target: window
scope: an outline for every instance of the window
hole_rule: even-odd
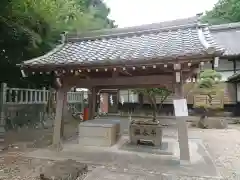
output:
[[[220,59],[219,62],[218,67],[216,67],[213,69],[221,71],[222,70],[234,70],[234,68],[233,61],[228,61],[228,59]],[[211,62],[207,62],[209,63],[205,63],[202,70],[208,69],[212,69],[212,65]],[[240,68],[240,61],[238,64],[239,70]]]
[[[240,60],[236,60],[236,68],[239,73],[240,70]]]
[[[216,67],[213,69],[221,71],[222,70],[229,70],[233,71],[234,69],[233,61],[229,61],[226,59],[221,59],[220,58],[218,67]]]

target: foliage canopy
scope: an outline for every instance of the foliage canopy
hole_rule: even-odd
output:
[[[160,97],[160,107],[161,107],[163,103],[172,92],[166,88],[164,87],[162,88],[142,88],[134,89],[133,92],[136,93],[141,94],[147,97],[150,104],[151,104],[153,112],[153,121],[156,121],[157,106],[156,101],[156,96]]]
[[[204,105],[204,108],[211,108],[212,106],[212,101],[214,96],[222,92],[223,89],[219,89],[219,87],[217,86],[221,80],[222,77],[220,73],[214,70],[210,69],[206,69],[205,71],[201,72],[199,77],[200,79],[198,83],[197,82],[196,86],[194,90],[194,93],[197,94],[206,95],[208,98],[208,104]]]
[[[207,11],[205,16],[202,17],[203,22],[207,22],[210,24],[219,24],[235,22],[239,22],[240,20],[240,1],[238,0],[219,0],[215,5],[213,9],[209,11]]]
[[[83,31],[114,27],[114,21],[108,19],[109,10],[101,0],[20,0],[2,0],[0,8],[0,27],[1,31],[0,38],[0,81],[4,81],[19,86],[23,83],[19,81],[20,73],[19,68],[15,66],[15,65],[24,61],[44,54],[55,47],[59,42],[61,32],[70,31]],[[39,82],[40,78],[37,78],[37,82]]]

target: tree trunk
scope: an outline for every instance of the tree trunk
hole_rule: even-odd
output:
[[[139,93],[139,98],[140,110],[144,109],[143,108],[143,94]]]
[[[200,120],[199,120],[197,125],[199,128],[206,129],[207,128],[205,124],[206,124],[205,121],[206,120],[208,116],[208,112],[207,109],[204,108],[201,117],[200,115]]]
[[[151,103],[153,114],[153,122],[156,122],[156,115],[157,109],[156,100],[155,96],[153,96],[149,95],[148,98],[150,103]]]

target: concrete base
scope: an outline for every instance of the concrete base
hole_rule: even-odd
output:
[[[130,142],[137,145],[139,142],[144,141],[149,141],[153,143],[153,145],[157,146],[161,146],[162,142],[162,126],[158,124],[138,124],[132,123],[134,124],[130,124],[129,134],[130,136]]]
[[[115,144],[116,144],[117,139],[120,125],[117,123],[104,123],[98,122],[100,123],[93,122],[95,123],[88,122],[84,122],[79,125],[79,134],[78,143],[84,146],[98,146],[109,147]]]
[[[192,163],[190,161],[182,160],[180,160],[180,165],[185,166],[190,165]]]
[[[220,176],[217,170],[215,167],[214,163],[205,148],[201,140],[196,138],[192,139],[189,139],[189,145],[191,157],[191,163],[185,162],[180,160],[180,154],[178,142],[172,138],[163,138],[163,146],[167,141],[168,145],[166,151],[171,154],[165,155],[167,154],[162,155],[161,150],[157,150],[156,148],[150,152],[146,146],[139,146],[134,149],[125,149],[121,148],[124,142],[128,141],[128,136],[122,136],[116,145],[109,147],[103,147],[83,146],[75,143],[71,144],[65,144],[63,151],[59,153],[54,152],[47,149],[39,149],[25,154],[24,156],[56,160],[63,160],[72,159],[78,161],[82,163],[91,164],[96,164],[108,167],[115,168],[122,168],[122,170],[128,169],[135,172],[141,172],[144,174],[147,172],[167,173],[170,174],[188,176]],[[103,179],[99,173],[98,178],[102,180]],[[184,179],[198,179],[189,177],[190,178],[181,178]],[[150,180],[154,180],[149,177],[144,179]],[[157,180],[160,180],[159,175]],[[114,180],[114,177],[110,178]]]
[[[213,129],[225,129],[229,126],[228,125],[227,121],[223,118],[211,117],[210,117],[206,118],[207,119],[201,121],[201,120],[197,122],[192,123],[192,126],[196,126],[200,128]]]

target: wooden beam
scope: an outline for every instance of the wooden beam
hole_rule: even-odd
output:
[[[174,85],[170,83],[169,84],[165,84],[153,85],[134,85],[134,84],[126,86],[113,85],[109,86],[97,86],[101,89],[115,89],[122,90],[126,89],[124,90],[139,88],[159,88],[164,87],[170,90],[170,91],[174,91]]]
[[[102,86],[100,87],[107,86],[107,87],[114,86],[125,86],[130,87],[134,85],[134,86],[155,85],[165,85],[172,84],[173,82],[173,78],[172,74],[168,74],[170,75],[161,75],[143,76],[125,77],[107,78],[103,78],[83,79],[79,79],[79,78],[75,76],[63,77],[63,81],[65,85],[70,86],[74,86],[83,88],[87,88],[97,86]]]
[[[112,78],[117,78],[119,75],[119,69],[116,69],[116,70],[112,72]]]
[[[199,67],[195,67],[190,70],[191,71],[186,72],[182,72],[182,80],[184,81],[191,77],[193,77],[193,75],[196,75],[196,71],[198,68]]]
[[[118,71],[123,74],[128,76],[132,76],[133,75],[126,70],[127,69],[123,70],[122,69]]]

